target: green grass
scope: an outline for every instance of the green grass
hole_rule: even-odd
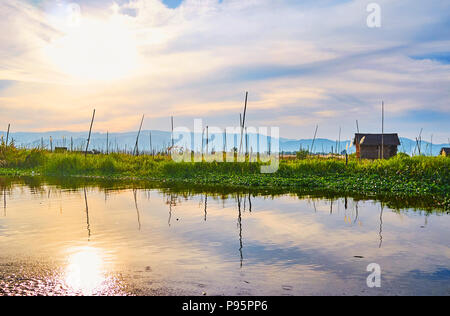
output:
[[[367,161],[350,160],[347,166],[344,161],[336,159],[304,159],[281,162],[279,170],[274,174],[260,174],[261,163],[176,163],[166,157],[134,156],[122,154],[100,155],[87,155],[72,153],[53,153],[37,150],[21,150],[11,147],[0,146],[0,175],[29,175],[33,173],[48,176],[89,176],[115,179],[119,178],[142,179],[199,185],[218,185],[232,187],[244,187],[311,192],[318,191],[345,194],[356,194],[371,197],[382,196],[405,197],[431,200],[439,208],[450,209],[450,159],[443,157],[409,157],[401,156],[387,160]]]

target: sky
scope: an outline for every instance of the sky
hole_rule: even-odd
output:
[[[237,126],[244,105],[245,91],[249,92],[247,126],[280,126],[280,136],[297,139],[312,138],[317,124],[319,138],[337,139],[340,127],[343,139],[350,139],[356,131],[356,119],[361,132],[374,133],[381,132],[381,101],[385,102],[385,132],[397,132],[403,137],[415,138],[423,127],[423,139],[429,139],[432,134],[434,143],[450,142],[450,2],[446,0],[417,1],[413,0],[304,0],[115,0],[1,0],[0,6],[0,130],[5,130],[9,122],[13,131],[51,131],[55,130],[84,131],[89,128],[92,109],[96,109],[95,132],[121,132],[138,130],[142,113],[146,115],[143,129],[170,130],[170,116],[175,116],[175,125],[193,129],[193,119],[202,118],[205,125],[222,127]],[[368,27],[367,19],[372,13],[366,9],[373,2],[380,8],[381,27]]]

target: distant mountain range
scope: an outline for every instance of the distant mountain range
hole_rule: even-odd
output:
[[[54,132],[21,132],[11,133],[9,137],[18,147],[34,148],[39,147],[50,148],[50,138],[52,138],[52,147],[66,147],[70,149],[71,147],[75,150],[84,150],[87,139],[87,132],[52,131]],[[122,133],[112,133],[108,135],[105,133],[92,133],[89,148],[101,151],[106,151],[107,138],[108,138],[110,151],[133,151],[136,142],[137,132],[126,132]],[[171,133],[165,131],[147,130],[141,132],[138,147],[140,151],[150,151],[150,143],[154,151],[164,150],[171,145]],[[348,140],[339,142],[335,140],[319,138],[314,141],[314,145],[313,152],[318,153],[341,152],[348,148],[348,153],[353,153],[355,149]],[[313,144],[313,139],[302,139],[298,140],[283,138],[279,138],[279,152],[295,152],[301,149],[310,150]],[[421,146],[422,153],[438,155],[442,147],[450,147],[450,144],[432,144],[423,140]],[[220,151],[224,149],[223,135],[209,135],[208,147],[209,151]],[[401,144],[398,151],[410,154],[416,149],[416,141],[406,138],[400,138]],[[227,150],[240,146],[240,135],[232,134],[226,136]],[[249,134],[248,139],[248,145],[249,151],[256,152],[258,149],[258,136],[255,134]],[[191,134],[191,147],[199,151],[201,147],[201,142],[202,136],[198,134]],[[186,147],[186,141],[189,135],[175,135],[175,145],[179,147]],[[260,143],[259,150],[264,153],[268,148],[267,144],[268,142],[267,136],[260,136]],[[272,151],[276,151],[276,141],[271,138],[272,147]],[[197,142],[197,147],[194,147],[193,141],[195,137]],[[6,136],[6,132],[0,132],[0,135]],[[204,146],[206,149],[206,137],[205,135]],[[245,138],[243,147],[245,148]]]

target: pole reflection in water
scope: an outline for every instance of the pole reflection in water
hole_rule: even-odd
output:
[[[90,241],[91,235],[90,223],[89,214],[89,210],[87,196],[86,187],[84,187],[84,195],[85,201],[86,215],[86,219],[88,235],[88,241]]]
[[[204,220],[206,223],[207,219],[207,210],[208,196],[209,195],[205,194],[205,200],[204,207],[205,205],[204,212]]]
[[[380,221],[380,225],[379,234],[380,239],[379,248],[383,247],[382,246],[383,238],[382,234],[383,230],[383,212],[384,210],[383,203],[381,203]]]
[[[356,202],[355,207],[356,217],[355,215],[354,223],[355,223],[357,222],[359,217],[359,213],[358,202]]]
[[[240,257],[240,266],[242,269],[243,263],[243,250],[242,231],[242,221],[241,202],[241,198],[239,194],[237,195],[238,213],[238,221],[239,237],[240,249],[239,247]]]
[[[7,215],[7,211],[6,210],[7,206],[6,197],[6,186],[3,190],[3,194],[4,208],[4,217],[8,216]]]
[[[141,226],[140,213],[138,208],[137,199],[137,189],[133,189],[133,193],[135,205],[136,210],[137,214],[138,225],[139,231],[141,230]]]
[[[168,224],[170,228],[171,226],[172,210],[172,206],[176,206],[177,204],[177,196],[175,196],[172,194],[170,194],[170,196],[169,200],[165,203],[169,205],[169,213]]]

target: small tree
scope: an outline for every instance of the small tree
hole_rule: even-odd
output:
[[[301,150],[296,153],[296,155],[297,159],[302,160],[306,159],[310,153],[308,152],[310,151],[305,150]]]

